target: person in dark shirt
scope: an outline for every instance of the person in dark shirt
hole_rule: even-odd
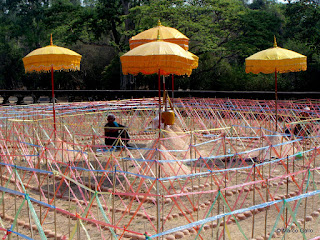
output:
[[[297,137],[305,137],[311,134],[312,132],[312,125],[308,122],[304,121],[310,119],[310,109],[309,107],[305,107],[301,113],[300,117],[299,118],[300,121],[292,126],[285,129],[285,133],[290,137],[294,136],[293,135]]]
[[[128,142],[130,138],[130,137],[127,131],[127,127],[116,122],[115,119],[116,119],[114,115],[113,114],[109,114],[111,115],[108,115],[107,120],[108,121],[104,127],[105,139],[105,145],[110,146],[121,146],[119,138],[121,138],[122,142],[129,147]]]
[[[302,136],[306,136],[310,135],[312,131],[312,127],[310,123],[311,122],[298,122],[300,123],[296,124],[293,130],[294,135]],[[310,117],[310,108],[308,107],[306,107],[302,110],[305,110],[301,113],[300,120],[300,121],[304,121],[309,119]]]

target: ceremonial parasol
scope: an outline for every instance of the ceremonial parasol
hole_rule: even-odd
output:
[[[121,59],[122,69],[123,74],[131,74],[135,75],[139,73],[150,74],[158,73],[158,82],[159,104],[159,140],[161,137],[161,133],[160,129],[161,123],[161,95],[160,76],[163,75],[173,74],[182,75],[191,75],[193,69],[198,66],[198,57],[192,54],[176,44],[159,40],[160,36],[158,34],[158,41],[146,43],[131,50],[119,58]],[[159,190],[159,182],[158,180],[156,186],[157,190],[157,232],[160,233],[160,213]],[[157,161],[157,168],[156,173],[158,179],[161,176],[159,163]],[[158,141],[159,147],[160,150],[160,141]],[[159,161],[160,159],[160,153],[159,155]]]
[[[53,71],[73,71],[80,70],[80,62],[82,56],[75,52],[69,49],[53,45],[52,38],[52,34],[50,40],[50,45],[42,48],[37,49],[33,51],[23,58],[24,68],[25,66],[25,72],[47,72],[51,71],[52,93],[53,110],[54,124],[54,129],[56,132],[55,108],[54,84]]]
[[[197,68],[198,64],[198,57],[195,55],[187,51],[178,45],[170,42],[165,42],[161,40],[157,40],[157,41],[144,44],[137,47],[131,50],[122,56],[120,58],[122,66],[122,71],[124,75],[130,74],[135,75],[139,73],[145,74],[147,75],[151,74],[158,73],[158,82],[159,104],[159,127],[160,125],[161,104],[160,81],[160,76],[163,75],[175,74],[178,75],[191,75],[193,69]],[[158,34],[158,39],[160,38]]]
[[[257,74],[261,72],[267,74],[271,73],[275,73],[275,103],[276,125],[276,132],[277,130],[277,122],[278,118],[277,113],[277,72],[282,73],[304,71],[307,69],[307,57],[303,55],[293,51],[278,47],[275,36],[274,38],[274,44],[273,48],[270,48],[259,52],[252,55],[245,60],[246,64],[246,73],[252,73]]]
[[[129,41],[130,49],[134,49],[134,48],[143,44],[155,41],[157,41],[158,37],[158,34],[160,39],[166,42],[169,42],[177,44],[186,50],[190,49],[189,48],[189,38],[187,37],[179,31],[177,29],[165,26],[164,27],[161,23],[159,19],[158,21],[158,25],[157,26],[150,29],[144,31],[130,38]],[[174,77],[172,74],[172,97],[174,97]]]
[[[188,50],[189,38],[187,37],[176,29],[174,28],[163,26],[160,21],[159,19],[158,21],[158,25],[155,27],[144,31],[130,38],[129,41],[130,49],[134,49],[136,47],[149,42],[157,41],[158,37],[159,36],[161,40],[177,44],[186,50]]]

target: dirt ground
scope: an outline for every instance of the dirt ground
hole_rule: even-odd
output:
[[[159,228],[161,233],[181,227],[159,238],[160,239],[267,239],[273,231],[272,239],[311,239],[320,235],[319,221],[320,205],[319,194],[293,201],[289,200],[304,193],[316,191],[320,181],[318,170],[320,158],[316,142],[301,141],[294,143],[283,144],[283,148],[262,150],[255,154],[251,153],[235,154],[251,149],[266,146],[271,142],[267,139],[250,140],[254,133],[247,132],[239,127],[237,136],[243,136],[248,139],[240,140],[222,138],[226,132],[220,130],[207,133],[190,133],[186,134],[173,130],[163,134],[161,144],[157,142],[158,136],[155,131],[131,133],[133,148],[123,148],[116,151],[98,151],[92,145],[93,140],[92,135],[76,141],[81,143],[87,154],[74,157],[65,155],[72,142],[65,140],[65,144],[56,149],[47,146],[47,152],[37,157],[20,157],[23,148],[9,143],[11,155],[17,155],[14,160],[16,165],[24,168],[17,168],[17,175],[14,167],[1,167],[1,186],[16,191],[23,192],[23,186],[30,197],[34,209],[41,223],[45,234],[48,239],[120,239],[145,239],[144,232],[154,236]],[[23,195],[18,196],[13,192],[2,192],[1,224],[3,229],[9,229],[17,216],[14,231],[25,235],[33,239],[41,239],[30,206]],[[238,213],[200,224],[191,224],[198,221],[237,210]],[[276,200],[280,201],[268,207],[264,206],[256,210],[241,212],[245,209]],[[31,165],[35,168],[49,171],[56,170],[60,174],[33,173],[28,169]],[[55,211],[32,200],[33,198],[56,207]],[[88,206],[96,191],[103,208],[102,212],[96,199]],[[316,149],[295,157],[289,156],[305,150]],[[10,233],[10,239],[24,239],[14,233]],[[193,161],[175,162],[181,159],[196,159]],[[87,169],[107,170],[112,172],[95,171],[91,172]],[[290,139],[279,139],[280,143],[288,143]],[[283,210],[284,199],[289,199]],[[30,152],[37,150],[33,147],[29,147]],[[50,154],[55,161],[50,163]],[[220,188],[220,197],[216,196]],[[295,220],[290,211],[294,211]],[[156,178],[164,178],[160,182]],[[281,154],[277,157],[275,151]],[[114,230],[116,237],[111,234]],[[19,177],[23,183],[22,187]]]

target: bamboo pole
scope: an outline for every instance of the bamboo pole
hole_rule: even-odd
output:
[[[193,154],[192,150],[193,134],[193,130],[191,130],[190,135],[190,159],[191,159]],[[196,173],[194,171],[194,169],[196,165],[192,160],[191,162],[191,174],[192,174]],[[194,179],[195,178],[191,177],[191,184],[192,192],[194,192]],[[195,197],[193,193],[192,195],[192,203],[194,207],[195,204]]]
[[[34,239],[33,228],[32,229],[31,219],[29,205],[28,203],[27,206],[28,217],[30,229],[32,239]]]
[[[303,229],[306,229],[306,216],[307,202],[307,196],[305,199],[304,214],[304,220]],[[310,171],[310,167],[308,170],[308,179],[309,177]],[[307,194],[308,191],[308,187],[307,185],[306,192]]]
[[[288,224],[288,209],[286,206],[285,216],[285,220],[284,229],[287,230]],[[288,197],[289,181],[289,176],[287,176],[286,181],[287,179],[286,184],[286,197]],[[287,156],[287,174],[289,174],[289,170],[288,155]],[[284,240],[286,239],[286,232],[288,231],[285,231],[284,236]]]
[[[213,173],[211,172],[210,176],[211,176],[210,180],[211,178],[211,185],[210,183],[211,187],[211,202],[209,203],[213,202],[213,198],[214,200],[213,195],[213,190],[212,192],[213,188]],[[212,226],[211,230],[212,229],[211,233],[211,237],[213,240],[214,231]],[[213,215],[213,211],[211,211],[211,218]],[[213,166],[213,161],[211,165]]]
[[[254,234],[255,222],[255,211],[253,211],[252,220],[252,238],[254,238]],[[253,206],[255,206],[255,183],[253,186]],[[256,166],[254,163],[253,167],[254,173],[253,177],[253,181],[255,182],[256,170]]]
[[[49,175],[48,172],[46,177],[47,179],[47,201],[49,205],[50,202],[50,196],[49,192],[50,194],[49,183]],[[47,172],[49,171],[48,166],[47,150],[48,149],[45,149],[46,163],[46,168]]]
[[[5,137],[6,145],[8,148],[8,124],[7,109],[6,110],[6,119],[5,130],[6,128],[5,133]],[[5,205],[4,192],[2,192],[2,196],[3,200],[2,203],[3,217],[5,217]],[[3,188],[3,182],[2,175],[3,177],[2,170],[2,164],[1,166],[1,185]]]
[[[161,109],[162,111],[161,102],[161,83],[160,79],[161,79],[160,69],[159,68],[158,75],[158,91],[159,109],[158,130],[158,150],[157,148],[158,154],[158,161],[156,161],[156,166],[155,164],[156,172],[156,190],[157,198],[156,196],[157,212],[156,216],[157,218],[157,233],[160,233],[160,201],[159,192],[160,188],[159,183],[159,178],[161,177],[160,170],[160,161],[161,157],[160,150],[161,145],[160,141],[161,137]]]
[[[314,149],[314,161],[313,168],[316,168],[316,160],[315,162],[317,151],[316,150],[316,146]],[[314,196],[312,196],[312,210],[314,207]],[[314,177],[315,170],[313,170],[313,183],[315,180],[315,175]],[[313,191],[315,191],[315,184],[313,184]]]
[[[80,221],[78,213],[78,207],[77,205],[77,210],[76,214],[77,218],[77,239],[81,239],[80,236]]]
[[[55,206],[54,211],[54,228],[55,236],[55,240],[57,239],[57,218],[56,203],[56,189],[55,174],[53,174],[53,188],[54,198],[53,196],[54,200],[53,198],[54,202],[54,208]]]
[[[116,166],[114,166],[114,161],[113,164],[114,168],[113,179],[113,188],[112,192],[113,190],[112,201],[112,224],[114,227],[115,223],[115,192],[116,176]],[[111,239],[113,239],[113,234],[111,234]]]
[[[70,186],[71,182],[72,181],[68,180],[69,189],[68,190],[68,208],[70,212],[71,210],[71,184]],[[71,226],[71,216],[69,213],[68,218],[68,234],[70,240],[71,234],[70,230]],[[70,159],[68,159],[69,163],[68,166],[69,170],[68,174],[70,179],[71,177],[71,164]]]
[[[227,166],[227,159],[225,156],[225,171],[224,175],[225,173],[224,182],[224,187],[226,190],[227,184],[227,170],[226,172]],[[223,239],[225,240],[225,233],[226,219],[224,215],[223,220],[224,224],[223,231]],[[224,154],[226,157],[226,138],[225,134],[223,138],[224,146]],[[225,189],[224,193],[225,199],[227,198],[226,191]],[[226,213],[224,212],[225,210],[224,205],[223,207],[223,213]]]
[[[15,180],[15,191],[17,191],[17,171],[16,167],[14,167],[15,171],[14,170]],[[15,211],[15,217],[17,213],[17,196],[16,193],[14,198],[15,200],[15,209],[14,213]],[[16,231],[19,232],[19,228],[17,223],[16,227]],[[17,239],[19,239],[19,237],[17,234]]]
[[[220,186],[218,189],[218,194],[219,194],[218,198],[218,202],[217,215],[221,214],[220,213],[220,196],[221,198],[220,193]],[[219,233],[220,223],[220,219],[218,219],[217,222],[217,226],[216,239],[219,239]]]
[[[38,185],[39,197],[40,202],[42,201],[41,186],[41,175],[39,170],[37,174],[39,184]],[[40,152],[40,148],[38,147],[37,146],[38,156],[38,169],[41,170]],[[40,203],[40,212],[39,216],[40,220],[40,224],[42,221],[42,206]]]
[[[2,210],[3,214],[2,215],[4,219],[5,216],[5,202],[4,195],[4,191],[2,191]],[[3,171],[2,173],[3,169],[1,164],[0,166],[1,182],[1,187],[3,187]],[[1,163],[2,161],[1,157],[0,155]]]
[[[267,239],[267,221],[268,211],[268,207],[266,207],[265,212],[265,224],[264,239]],[[266,183],[266,202],[268,202],[268,193],[269,183],[267,178]]]

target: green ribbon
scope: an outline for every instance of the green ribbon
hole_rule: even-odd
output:
[[[211,212],[215,204],[215,203],[217,200],[220,194],[220,190],[218,190],[218,192],[215,198],[213,203],[210,208],[205,218],[207,218]],[[200,234],[200,232],[201,232],[204,225],[205,224],[202,224],[195,239],[196,240],[197,240],[197,239]]]
[[[286,203],[284,198],[283,201],[284,202],[282,206],[276,219],[275,223],[269,236],[268,240],[271,240],[273,233],[274,233],[279,221],[281,215],[285,208],[285,205]]]
[[[245,234],[240,225],[236,217],[232,214],[233,218],[234,218],[239,229],[242,234],[245,238],[246,239],[248,239]],[[224,197],[222,198],[223,200],[225,205],[229,211],[230,213],[231,211],[231,210],[228,205]],[[222,193],[221,195],[223,196]]]
[[[0,205],[1,205],[4,198],[4,194],[6,193],[2,192],[0,201]],[[5,187],[6,188],[8,188],[8,183],[9,185],[12,175],[12,173],[9,177],[9,179],[6,184]],[[0,222],[1,226],[5,229],[4,223],[3,222],[1,216],[0,217]]]
[[[109,220],[105,214],[105,212],[102,206],[98,196],[97,195],[96,200],[97,202],[100,210],[101,212],[103,217],[108,224],[111,224]],[[113,229],[114,228],[108,227],[112,234],[115,239],[117,240],[118,238]]]
[[[296,213],[293,213],[293,212],[289,204],[286,203],[287,207],[287,210],[288,208],[290,214],[293,218],[294,222],[295,222],[299,229],[302,234],[302,235],[305,240],[307,239],[303,230],[302,232],[301,229],[300,225],[297,221],[296,217]]]
[[[31,202],[29,198],[29,196],[30,195],[26,194],[26,197],[25,197],[28,203],[30,210],[32,216],[36,224],[38,231],[40,235],[41,239],[47,239],[40,222],[35,211]]]
[[[17,219],[19,215],[26,200],[27,199],[23,199],[23,201],[18,210],[15,216],[12,226],[12,229],[13,231],[16,225]]]

